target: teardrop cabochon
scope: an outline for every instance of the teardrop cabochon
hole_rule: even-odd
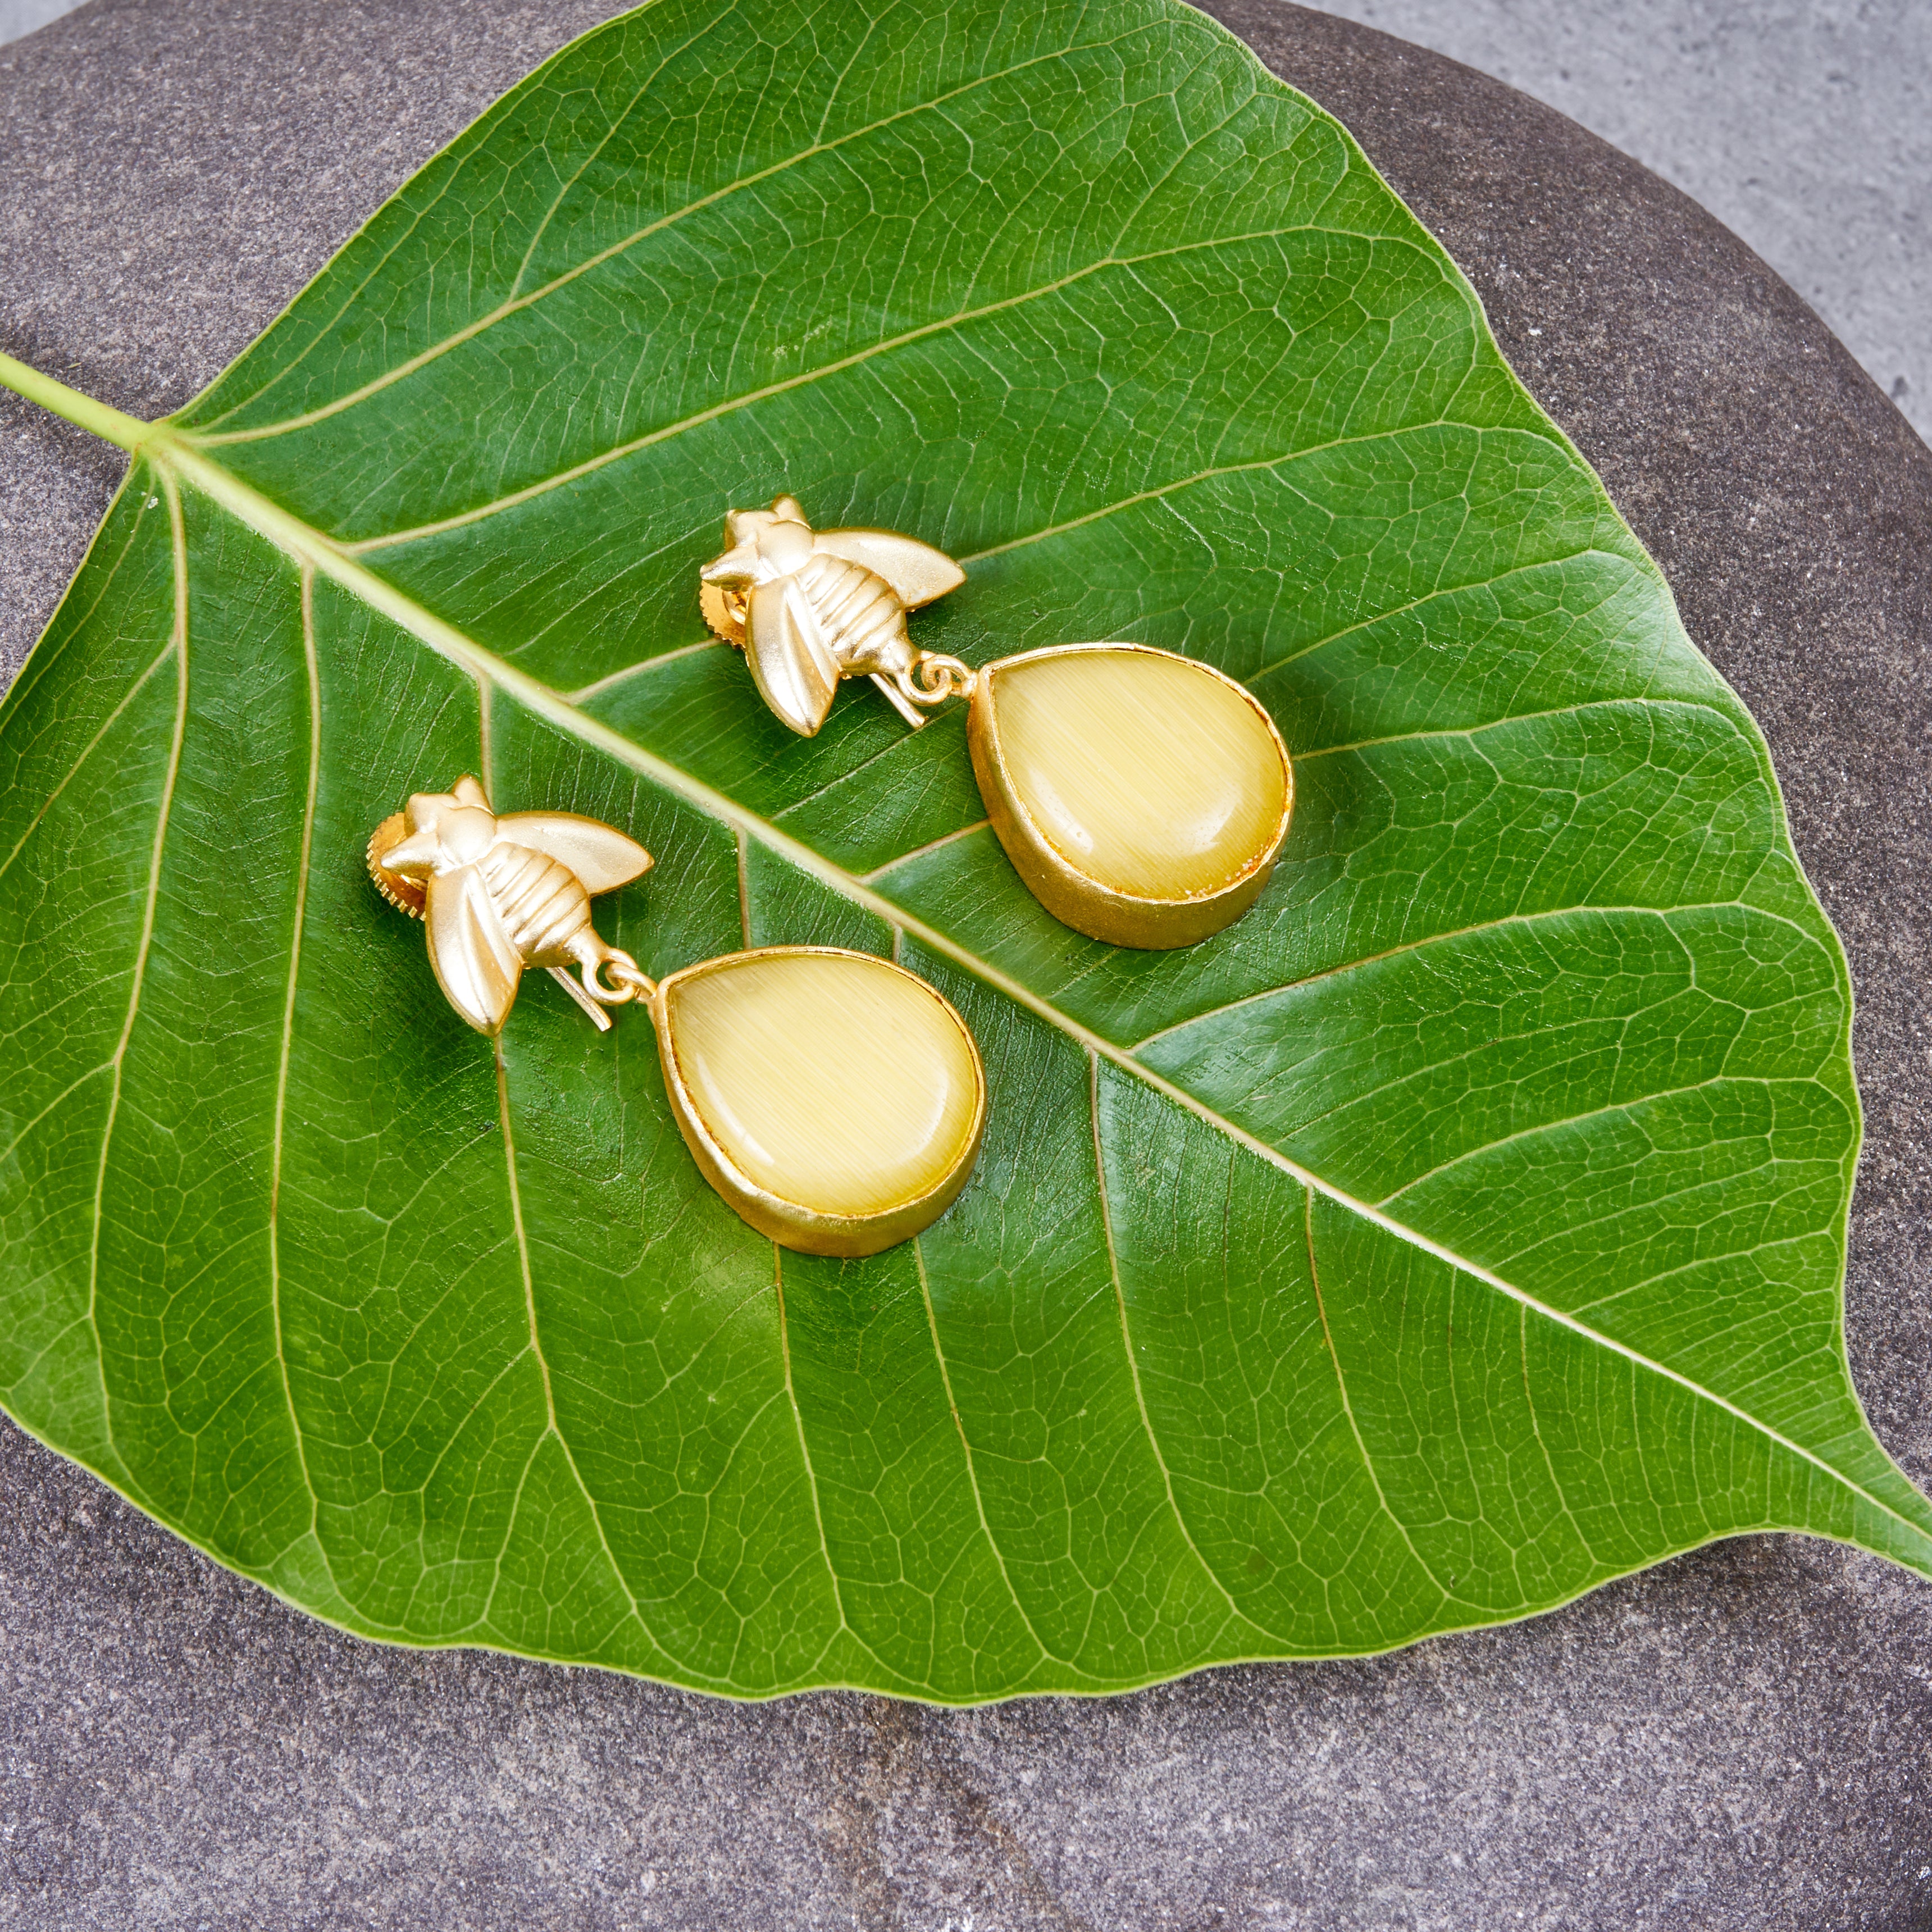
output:
[[[1264,886],[1292,817],[1294,780],[1287,751],[1268,710],[1240,684],[1200,662],[1140,644],[1115,642],[1060,645],[999,660],[982,671],[970,704],[968,736],[974,771],[995,833],[1028,886],[1053,915],[1076,930],[1117,946],[1168,950],[1194,944],[1222,929],[1245,911]]]
[[[850,1258],[875,1253],[915,1235],[946,1211],[971,1174],[987,1112],[984,1068],[965,1022],[940,993],[910,970],[872,955],[828,948],[780,946],[738,952],[702,962],[668,976],[651,1003],[672,1109],[695,1160],[710,1184],[751,1226],[783,1246],[806,1252]]]

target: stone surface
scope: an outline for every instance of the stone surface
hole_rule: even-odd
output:
[[[1232,1669],[1106,1702],[1055,1700],[952,1714],[839,1694],[749,1707],[481,1654],[388,1651],[329,1631],[218,1569],[8,1426],[0,1430],[0,1927],[31,1928],[1710,1928],[1906,1932],[1932,1922],[1932,1587],[1874,1560],[1798,1538],[1716,1545],[1532,1623],[1349,1664]],[[1932,455],[1790,289],[1695,206],[1558,116],[1436,56],[1269,0],[1220,0],[1274,67],[1338,112],[1472,276],[1513,361],[1589,457],[1671,578],[1693,634],[1764,722],[1784,782],[1798,845],[1851,952],[1868,1137],[1852,1227],[1848,1324],[1852,1365],[1880,1434],[1922,1482],[1932,1478],[1932,1192],[1931,805]],[[0,58],[0,345],[143,414],[178,404],[244,344],[386,190],[594,7],[364,0],[99,2]],[[114,481],[112,453],[12,401],[0,402],[0,631],[10,668],[50,610]]]
[[[1924,436],[1932,439],[1932,6],[1910,0],[1324,0],[1323,8],[1432,48],[1532,93],[1664,175],[1743,236],[1807,298]]]

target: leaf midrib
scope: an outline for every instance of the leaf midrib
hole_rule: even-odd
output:
[[[506,694],[566,735],[596,749],[769,850],[848,901],[905,933],[1053,1027],[1096,1060],[1103,1058],[1295,1181],[1382,1230],[1588,1342],[1684,1389],[1819,1471],[1922,1541],[1932,1542],[1927,1528],[1832,1463],[1718,1392],[1558,1308],[1294,1161],[944,933],[928,926],[761,816],[574,706],[555,690],[498,657],[372,572],[338,545],[222,466],[167,424],[142,424],[131,449],[155,465],[166,487],[184,481],[302,566],[313,567],[443,658]],[[181,598],[185,599],[185,558],[181,559]]]

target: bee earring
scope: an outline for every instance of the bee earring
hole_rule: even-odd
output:
[[[506,1024],[526,966],[547,968],[603,1030],[612,1024],[608,1009],[640,1000],[652,1012],[671,1109],[692,1154],[710,1184],[761,1234],[801,1252],[850,1257],[874,1253],[914,1235],[946,1211],[976,1161],[987,1102],[982,1064],[963,1019],[937,990],[902,967],[870,955],[826,948],[775,946],[701,961],[656,982],[594,930],[590,898],[639,878],[652,862],[642,845],[600,822],[565,812],[494,813],[481,784],[466,776],[447,794],[419,794],[376,830],[367,848],[370,875],[392,904],[425,922],[430,964],[449,1002],[472,1028],[494,1037]]]
[[[760,696],[794,732],[815,735],[843,679],[869,676],[911,724],[952,697],[968,700],[969,753],[992,827],[1022,878],[1050,913],[1076,930],[1115,945],[1161,950],[1192,944],[1228,926],[1250,906],[1267,881],[1292,814],[1292,768],[1273,719],[1244,686],[1199,662],[1136,644],[1099,643],[1056,646],[1003,658],[975,671],[957,658],[921,650],[909,641],[905,614],[964,582],[958,565],[903,534],[864,529],[814,532],[795,498],[780,496],[770,511],[731,512],[726,520],[727,550],[701,572],[700,604],[714,632],[744,650]]]

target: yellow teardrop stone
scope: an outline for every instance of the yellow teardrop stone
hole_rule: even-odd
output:
[[[979,1056],[962,1019],[933,987],[890,962],[858,954],[798,947],[730,955],[672,977],[663,987],[661,1029],[674,1094],[704,1131],[692,1144],[714,1184],[765,1233],[809,1252],[868,1253],[917,1232],[949,1205],[976,1156],[983,1108]],[[735,1174],[716,1172],[702,1139],[724,1155]],[[814,1225],[826,1218],[868,1224],[841,1230]],[[736,1177],[770,1201],[751,1201]]]
[[[980,773],[983,790],[992,778],[1018,811],[1004,824],[998,801],[988,794],[994,824],[1016,866],[1056,916],[1114,943],[1156,946],[1189,943],[1236,916],[1257,892],[1284,832],[1292,781],[1280,739],[1258,704],[1241,688],[1194,661],[1151,649],[1075,646],[1024,656],[992,667],[986,678],[975,763],[998,765]],[[1075,875],[1061,886],[1075,896],[1058,904],[1036,875],[1041,867]],[[1204,926],[1207,906],[1245,880],[1255,890],[1234,895]],[[1192,908],[1163,921],[1162,907]],[[1034,845],[1030,868],[1015,844]],[[1138,923],[1133,908],[1109,900],[1142,902]]]

